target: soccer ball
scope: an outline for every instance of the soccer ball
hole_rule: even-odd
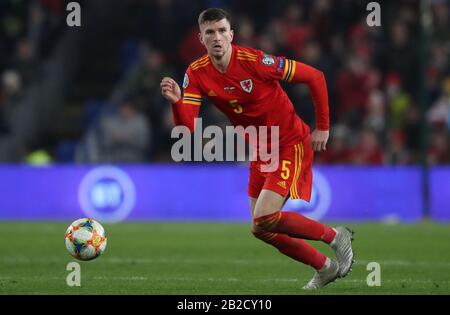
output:
[[[90,218],[84,218],[74,221],[68,228],[65,235],[65,244],[70,254],[77,259],[85,261],[94,259],[101,255],[106,248],[107,240],[105,231],[101,224]]]

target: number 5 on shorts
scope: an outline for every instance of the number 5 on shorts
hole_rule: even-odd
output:
[[[282,163],[281,178],[285,180],[287,180],[290,176],[290,171],[289,166],[291,163],[291,161],[285,160],[283,160]]]

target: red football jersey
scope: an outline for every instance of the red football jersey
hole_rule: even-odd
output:
[[[206,97],[221,111],[226,115],[234,126],[255,126],[258,131],[258,126],[270,126],[279,126],[279,147],[281,148],[298,143],[309,134],[309,128],[296,113],[293,105],[278,81],[283,80],[290,82],[294,76],[296,69],[296,62],[285,58],[266,54],[259,50],[232,45],[232,56],[225,74],[220,72],[213,66],[208,54],[192,63],[188,68],[184,78],[183,87],[184,91],[183,98],[183,104],[200,105],[202,97]]]

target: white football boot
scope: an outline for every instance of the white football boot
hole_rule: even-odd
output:
[[[352,246],[353,236],[354,232],[348,228],[344,227],[337,227],[333,229],[336,231],[336,235],[334,239],[330,244],[331,248],[335,251],[336,258],[339,265],[339,277],[345,277],[351,270],[352,264],[355,262],[353,258],[354,256]]]
[[[305,290],[318,290],[322,288],[326,285],[336,280],[339,276],[339,266],[338,262],[327,258],[325,265],[320,270],[316,271],[313,277],[303,288]]]

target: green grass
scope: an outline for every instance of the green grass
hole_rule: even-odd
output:
[[[349,224],[356,232],[354,246],[357,261],[350,276],[331,284],[322,291],[311,293],[302,291],[301,287],[313,276],[313,270],[278,253],[275,249],[252,237],[246,224],[228,224],[206,223],[197,224],[151,223],[130,223],[104,226],[108,233],[108,245],[104,255],[93,261],[81,263],[81,287],[68,287],[65,280],[68,273],[65,266],[73,260],[66,251],[63,239],[67,223],[32,223],[0,222],[0,294],[231,294],[450,294],[450,226],[425,223],[413,225]],[[368,287],[366,283],[368,272],[365,265],[372,260],[381,264],[381,287]],[[324,244],[312,242],[326,254],[333,254]]]

